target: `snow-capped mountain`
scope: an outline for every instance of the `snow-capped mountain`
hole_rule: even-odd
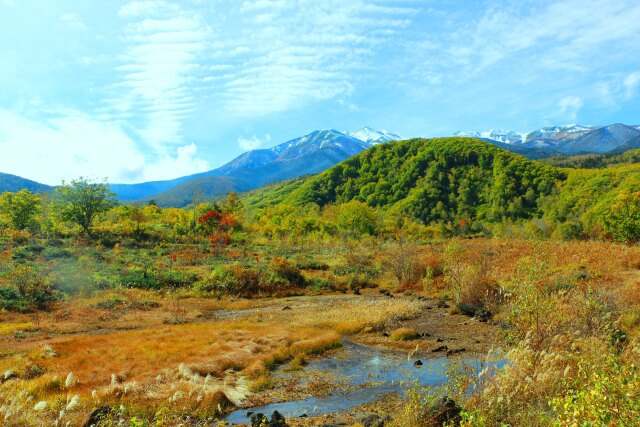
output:
[[[503,130],[488,130],[490,131],[474,132],[457,132],[452,135],[455,136],[461,136],[479,138],[488,139],[499,142],[507,144],[516,144],[521,143],[525,140],[527,133],[525,132],[518,132]]]
[[[633,148],[637,148],[640,129],[636,126],[629,126],[622,124],[614,124],[606,126],[586,126],[574,124],[560,126],[546,127],[529,132],[497,131],[493,130],[482,132],[456,132],[453,136],[465,136],[481,138],[507,149],[533,158],[546,157],[558,155],[588,154],[592,153],[599,154],[611,153]]]
[[[214,197],[230,191],[247,191],[274,182],[306,175],[319,173],[338,163],[363,151],[378,143],[399,139],[398,135],[385,131],[380,131],[366,127],[355,133],[341,132],[334,129],[317,130],[303,136],[290,140],[268,149],[259,149],[248,151],[219,168],[206,172],[179,178],[175,180],[127,185],[115,184],[110,186],[122,201],[153,198],[160,206],[182,206],[191,202],[195,194],[199,194],[203,197]]]
[[[384,130],[376,130],[366,126],[356,132],[343,132],[346,134],[372,145],[402,139],[398,134]]]

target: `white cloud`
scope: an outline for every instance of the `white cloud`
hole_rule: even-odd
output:
[[[36,121],[9,111],[0,109],[0,150],[4,155],[0,157],[0,170],[52,185],[81,176],[98,177],[107,177],[110,182],[122,182],[126,183],[162,179],[204,171],[209,168],[208,162],[196,158],[196,147],[192,144],[178,147],[175,155],[165,154],[157,158],[142,153],[130,137],[118,126],[97,121],[85,114],[71,110],[65,111],[47,120]]]
[[[269,115],[303,107],[311,103],[330,100],[344,100],[351,96],[358,81],[367,78],[371,71],[367,62],[381,44],[390,43],[394,36],[409,24],[407,18],[417,11],[408,7],[388,7],[377,4],[384,2],[327,0],[320,2],[301,0],[256,0],[243,2],[238,11],[240,20],[233,38],[220,40],[213,57],[222,64],[234,66],[234,73],[210,69],[205,79],[222,96],[227,112],[237,116],[251,117]]]
[[[636,97],[637,88],[640,83],[640,72],[634,72],[627,75],[623,81],[623,85],[625,89],[625,96],[627,100]]]
[[[428,76],[432,73],[447,76],[452,82],[479,75],[486,69],[493,66],[512,67],[516,64],[528,65],[518,69],[518,73],[529,73],[540,75],[546,70],[566,71],[582,73],[593,70],[602,65],[593,61],[594,56],[605,58],[604,65],[618,52],[633,56],[640,45],[640,3],[634,0],[622,0],[614,2],[607,0],[570,0],[526,3],[503,1],[491,2],[492,7],[487,8],[474,26],[456,28],[455,32],[444,32],[440,35],[424,32],[422,37],[409,45],[420,58],[408,58],[421,73]]]
[[[76,30],[86,30],[87,26],[83,23],[78,15],[74,13],[65,13],[60,17],[60,21],[66,24],[70,28]]]
[[[265,134],[264,138],[261,139],[254,135],[250,138],[238,137],[238,146],[247,151],[254,150],[259,148],[267,144],[271,141],[271,137],[269,134]]]
[[[560,108],[560,115],[565,118],[571,120],[576,120],[578,112],[584,103],[583,99],[578,96],[567,96],[560,99],[558,103],[558,107]]]
[[[177,6],[173,5],[161,0],[142,0],[138,1],[133,1],[122,6],[118,12],[119,16],[125,18],[133,18],[141,16],[146,16],[159,14],[179,10]]]
[[[202,58],[210,38],[210,29],[198,14],[182,10],[179,6],[162,1],[131,1],[119,10],[119,16],[132,20],[126,26],[124,40],[127,46],[120,58],[121,64],[115,69],[121,73],[121,81],[112,87],[113,94],[99,112],[104,119],[134,123],[133,127],[144,143],[157,152],[162,153],[183,143],[183,120],[195,111],[195,98],[193,94],[203,66]]]

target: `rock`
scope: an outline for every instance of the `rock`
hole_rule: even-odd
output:
[[[474,317],[476,319],[481,322],[487,322],[491,319],[492,315],[492,314],[489,310],[485,309],[480,309],[475,312]]]
[[[383,417],[379,415],[371,414],[360,419],[360,423],[365,427],[384,427],[385,423],[391,421],[391,419],[388,415]]]
[[[388,337],[391,335],[387,332],[383,332],[382,335],[384,337]]]
[[[466,349],[464,348],[459,348],[457,349],[451,349],[447,350],[446,355],[448,356],[460,353],[466,351]]]
[[[458,406],[454,400],[444,396],[437,401],[435,405],[431,407],[427,415],[427,421],[425,425],[429,427],[441,427],[445,425],[450,426],[459,426],[461,419],[460,415],[462,408]]]
[[[245,416],[247,417],[251,417],[254,413],[253,411],[248,411]]]
[[[450,307],[445,301],[441,300],[437,303],[436,307],[438,308],[442,308],[447,309],[445,308],[450,308]]]
[[[436,343],[443,342],[444,342],[444,339],[440,338],[436,338],[435,341]]]
[[[355,288],[357,289],[354,289],[354,295],[361,295],[360,289],[359,288]]]
[[[418,368],[422,366],[423,366],[423,362],[419,359],[415,361],[413,365]]]
[[[276,410],[272,413],[270,422],[267,425],[270,427],[288,427],[288,425],[286,422],[285,417]]]
[[[287,305],[283,307],[282,310],[284,311],[288,310],[292,310],[293,309],[289,306]]]
[[[264,414],[260,413],[254,413],[251,417],[250,419],[251,423],[251,427],[264,427],[268,425],[268,419]]]
[[[341,422],[338,422],[334,423],[325,423],[321,426],[324,427],[339,427],[348,426],[349,424]]]
[[[430,351],[434,352],[438,352],[447,351],[448,349],[449,348],[445,345],[442,345]]]
[[[83,425],[83,427],[88,427],[100,425],[105,425],[109,424],[109,418],[113,415],[114,411],[109,405],[104,405],[99,407],[92,412],[87,420]]]

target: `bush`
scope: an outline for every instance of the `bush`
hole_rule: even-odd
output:
[[[157,279],[152,275],[144,271],[140,270],[133,270],[125,273],[120,277],[119,281],[121,286],[130,288],[149,289],[158,289],[159,285]]]
[[[271,283],[279,285],[283,285],[286,287],[304,287],[306,284],[306,280],[298,268],[296,267],[285,258],[276,257],[269,263],[269,270],[272,274],[270,278]]]
[[[20,311],[18,312],[26,311],[28,307],[27,301],[23,298],[19,291],[17,287],[0,286],[0,309],[12,311]]]
[[[72,252],[68,249],[61,248],[57,247],[46,247],[42,252],[42,256],[47,260],[63,258],[70,258],[74,256]]]
[[[298,289],[307,285],[307,281],[298,269],[285,258],[274,258],[267,268],[236,263],[229,265],[216,267],[205,281],[198,286],[200,290],[208,292],[217,292],[244,297],[248,297],[265,294],[270,295],[289,292],[293,289]]]

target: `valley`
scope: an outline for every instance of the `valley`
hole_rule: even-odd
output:
[[[405,140],[376,144],[317,174],[281,181],[241,194],[234,193],[181,208],[117,203],[107,184],[80,179],[58,187],[45,198],[26,189],[0,195],[0,414],[7,425],[222,425],[359,426],[379,422],[386,426],[549,425],[588,419],[596,423],[614,398],[623,422],[640,417],[635,397],[640,388],[636,363],[639,332],[640,245],[639,172],[635,152],[531,160],[474,137]],[[595,388],[603,392],[586,396],[575,390]],[[599,168],[584,169],[585,162],[596,162]]]

